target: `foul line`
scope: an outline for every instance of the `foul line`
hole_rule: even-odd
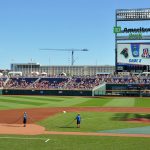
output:
[[[44,140],[42,141],[47,142],[51,139],[41,138],[30,138],[26,137],[28,138],[20,137],[0,137],[0,139],[10,139],[23,140]]]
[[[51,139],[48,139],[44,142],[47,142]]]

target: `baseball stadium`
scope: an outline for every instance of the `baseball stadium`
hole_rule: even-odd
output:
[[[114,49],[115,47],[115,66],[111,65],[74,65],[74,51],[88,51],[88,49],[54,49],[64,51],[62,50],[70,51],[72,55],[71,65],[67,66],[53,65],[47,65],[43,66],[38,63],[11,63],[11,70],[1,70],[0,77],[0,149],[3,150],[54,150],[101,150],[150,150],[150,144],[150,70],[150,28],[143,26],[137,27],[130,27],[130,22],[135,22],[150,21],[150,8],[140,8],[136,9],[117,9],[115,13],[115,24],[113,30],[115,38]],[[51,49],[41,49],[44,50],[53,50]]]

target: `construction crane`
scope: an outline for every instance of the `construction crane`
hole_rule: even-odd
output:
[[[71,65],[73,66],[75,61],[74,58],[74,52],[77,51],[88,51],[88,49],[50,49],[46,48],[44,49],[39,49],[42,50],[47,50],[60,51],[71,51]]]

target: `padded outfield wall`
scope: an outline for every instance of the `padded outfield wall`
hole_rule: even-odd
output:
[[[66,96],[100,96],[104,95],[109,96],[109,95],[120,96],[150,96],[150,84],[104,84],[104,86],[100,86],[95,89],[97,90],[65,90],[61,89],[57,90],[46,90],[40,89],[42,90],[28,89],[6,89],[0,90],[0,96],[1,94],[4,95],[45,95]],[[95,94],[92,94],[93,93]]]
[[[23,89],[3,89],[2,94],[5,95],[48,95],[63,96],[92,96],[92,90],[39,90]]]
[[[2,89],[0,89],[0,95],[2,95]]]
[[[150,84],[106,84],[106,95],[116,95],[120,96],[118,95],[123,96],[150,96]]]

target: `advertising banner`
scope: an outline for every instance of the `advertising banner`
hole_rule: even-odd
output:
[[[143,65],[150,65],[150,43],[121,43],[117,44],[117,62],[118,64],[122,64],[126,65],[126,64]]]

